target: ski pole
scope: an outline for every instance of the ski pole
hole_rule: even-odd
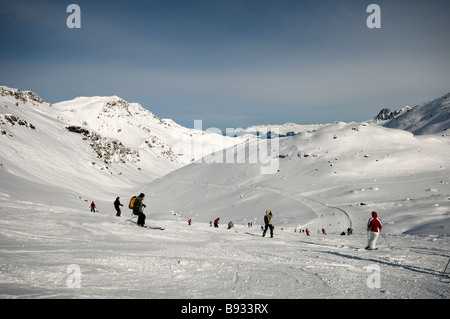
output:
[[[450,257],[449,260],[442,274],[442,276],[446,276],[445,275],[447,268],[450,263]]]
[[[393,249],[393,247],[391,246],[386,238],[386,237],[383,232],[382,234],[381,231],[380,232],[382,236],[386,242],[388,246],[389,249]]]

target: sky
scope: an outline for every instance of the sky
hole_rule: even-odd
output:
[[[450,91],[450,0],[391,0],[387,1],[375,0],[276,0],[58,0],[0,0],[0,85],[33,91],[50,103],[70,100],[77,96],[117,95],[129,102],[137,102],[161,118],[169,118],[186,127],[194,127],[194,120],[203,120],[203,128],[236,128],[262,124],[321,124],[335,121],[356,122],[371,119],[383,108],[400,109],[406,105],[413,106],[442,96]],[[368,28],[367,19],[372,13],[366,9],[372,3],[379,5],[381,28]],[[72,2],[80,7],[80,28],[69,28],[66,21],[73,12],[66,9]]]

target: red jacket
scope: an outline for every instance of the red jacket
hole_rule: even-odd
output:
[[[372,218],[370,218],[367,225],[367,229],[373,232],[378,232],[382,229],[382,225],[381,220],[377,217],[377,213],[376,212],[372,212]]]

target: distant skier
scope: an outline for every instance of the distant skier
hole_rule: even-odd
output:
[[[228,224],[228,228],[226,229],[230,229],[234,227],[234,225],[231,220]]]
[[[379,235],[379,230],[380,232],[382,228],[382,224],[381,221],[378,217],[377,212],[374,211],[371,213],[372,217],[368,220],[367,228],[368,236],[368,244],[366,248],[364,249],[369,250],[374,250],[378,249],[375,246],[377,240]]]
[[[121,216],[121,211],[120,206],[122,206],[124,205],[120,203],[120,197],[117,197],[114,203],[114,206],[116,210],[116,216],[119,217]]]
[[[220,218],[217,218],[214,222],[214,227],[216,228],[220,227],[218,225]]]
[[[147,207],[146,206],[146,205],[142,203],[145,196],[142,192],[136,199],[134,203],[133,209],[133,213],[134,215],[138,215],[137,225],[143,227],[145,227],[145,222],[146,216],[143,212],[143,208]]]
[[[96,206],[93,200],[90,205],[90,209],[92,213],[93,211],[95,214],[96,210]]]
[[[192,224],[192,220],[190,218],[188,221],[188,225],[191,225]]]
[[[305,231],[307,236],[310,236],[310,232],[308,228],[307,227]]]
[[[272,220],[273,216],[271,211],[270,210],[266,210],[266,214],[264,217],[265,229],[264,227],[263,235],[261,236],[265,237],[265,235],[268,229],[270,229],[271,238],[273,238],[273,229]]]
[[[322,234],[327,235],[325,230],[326,229],[322,228]]]

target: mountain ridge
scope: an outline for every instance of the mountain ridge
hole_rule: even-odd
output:
[[[449,134],[450,124],[450,92],[440,97],[424,103],[419,104],[413,107],[406,106],[400,110],[392,111],[388,108],[383,108],[375,118],[382,126],[390,128],[401,129],[409,131],[416,135],[431,134]]]

